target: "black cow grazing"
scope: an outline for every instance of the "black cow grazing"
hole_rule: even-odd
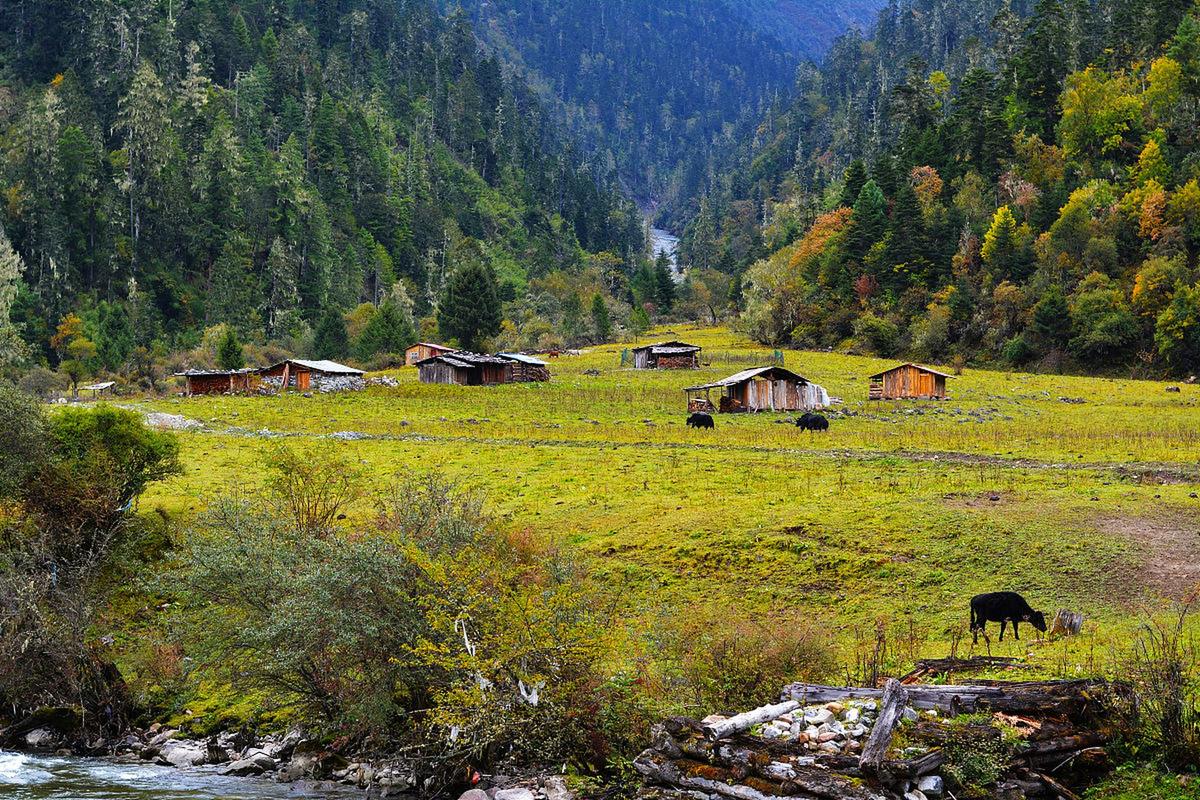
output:
[[[689,415],[687,422],[687,426],[698,429],[707,429],[711,430],[715,429],[715,424],[711,414],[697,412]]]
[[[1006,591],[980,594],[970,600],[970,629],[973,634],[973,643],[977,643],[979,633],[983,633],[985,640],[989,642],[985,627],[987,622],[999,622],[1001,626],[999,640],[1003,641],[1006,624],[1011,621],[1015,638],[1019,641],[1018,622],[1028,622],[1041,632],[1046,632],[1047,626],[1043,612],[1034,610],[1020,594]]]
[[[829,422],[827,418],[822,415],[809,412],[804,414],[797,420],[796,424],[800,429],[812,432],[823,432],[829,430]]]

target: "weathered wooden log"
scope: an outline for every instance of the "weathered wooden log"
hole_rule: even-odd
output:
[[[764,706],[723,720],[703,726],[705,735],[714,740],[726,738],[734,734],[748,730],[754,726],[772,721],[782,715],[800,708],[800,703],[794,700],[788,700],[777,704]]]
[[[893,781],[903,779],[912,780],[936,772],[945,761],[945,755],[941,749],[935,749],[919,757],[911,759],[885,761],[880,768],[880,772],[890,777]]]
[[[991,711],[1039,716],[1052,715],[1079,715],[1092,706],[1096,697],[1108,691],[1109,685],[1102,681],[1071,681],[1023,682],[982,681],[969,685],[908,685],[910,706],[921,709],[932,709],[951,714]],[[881,700],[883,691],[875,689],[796,683],[785,688],[783,698],[806,704],[816,704],[849,698],[864,700]]]
[[[1037,759],[1044,756],[1059,756],[1076,751],[1080,751],[1105,744],[1109,741],[1109,737],[1100,731],[1086,731],[1075,735],[1040,741],[1030,742],[1020,749],[1017,756],[1028,760]]]
[[[909,700],[909,692],[895,679],[889,679],[884,687],[877,719],[865,744],[859,761],[861,770],[869,774],[877,774],[884,761],[895,730],[901,719]]]

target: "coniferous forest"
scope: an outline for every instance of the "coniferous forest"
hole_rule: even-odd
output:
[[[525,83],[483,50],[463,14],[442,15],[428,2],[122,2],[5,4],[0,10],[3,219],[2,274],[14,296],[5,303],[28,360],[80,374],[135,368],[155,374],[154,360],[196,347],[227,325],[243,340],[301,352],[315,347],[328,357],[370,357],[410,344],[423,318],[431,328],[448,283],[459,273],[476,270],[494,302],[524,302],[530,282],[553,274],[620,273],[641,257],[643,233],[639,215],[608,174],[589,168]]]
[[[725,319],[767,344],[1100,372],[1191,373],[1200,355],[1198,104],[1200,100],[1197,12],[1188,0],[893,1],[864,29],[869,4],[837,3],[817,40],[801,42],[794,3],[468,3],[462,8],[432,0],[318,2],[121,0],[79,4],[49,1],[0,7],[0,184],[4,192],[0,256],[6,361],[46,385],[116,372],[152,388],[169,368],[213,362],[229,330],[257,361],[287,351],[386,364],[405,343],[470,329],[473,344],[540,350],[636,333],[656,321]],[[681,232],[682,283],[646,253],[645,218]],[[444,304],[453,282],[472,287],[466,302]],[[611,322],[598,328],[584,311],[600,303]],[[483,325],[453,317],[484,306]]]
[[[703,196],[685,237],[685,261],[736,277],[735,295],[745,329],[761,342],[850,349],[882,355],[1150,374],[1193,374],[1200,363],[1200,294],[1196,261],[1200,246],[1200,161],[1196,153],[1200,106],[1200,10],[1192,2],[986,2],[965,4],[915,0],[888,6],[870,37],[849,34],[838,41],[821,67],[802,69],[792,99],[769,112],[770,137],[741,149],[734,166]]]

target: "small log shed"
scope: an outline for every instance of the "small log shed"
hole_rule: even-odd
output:
[[[257,389],[260,383],[259,370],[249,368],[234,371],[224,370],[219,371],[201,370],[191,370],[175,374],[175,377],[182,377],[186,380],[185,396],[251,393]]]
[[[699,355],[703,348],[699,346],[677,341],[670,341],[646,345],[632,349],[634,369],[695,369],[699,367]]]
[[[420,383],[454,384],[468,386],[492,385],[508,383],[513,380],[513,362],[499,357],[460,351],[425,359],[418,363]]]
[[[300,391],[319,390],[325,384],[330,388],[354,388],[359,388],[364,375],[363,371],[328,360],[313,361],[297,359],[287,359],[260,371],[262,381],[283,390],[294,388]]]
[[[784,368],[776,366],[763,366],[742,371],[716,382],[686,389],[689,413],[717,411],[723,413],[774,411],[778,412],[809,411],[825,407],[829,404],[829,397],[824,388]],[[713,403],[712,392],[718,390],[717,402]]]
[[[405,350],[405,362],[406,366],[415,366],[421,361],[438,356],[455,352],[455,348],[438,344],[422,342],[418,342]]]
[[[518,353],[500,353],[496,356],[512,363],[512,372],[511,381],[516,383],[525,382],[548,382],[552,378],[548,363],[532,356]]]
[[[911,363],[905,363],[870,377],[869,400],[924,399],[946,399],[948,395],[946,383],[950,375],[927,367]]]

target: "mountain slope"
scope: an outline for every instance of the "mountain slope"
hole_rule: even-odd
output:
[[[794,53],[815,61],[822,59],[838,36],[854,28],[868,30],[874,25],[878,12],[887,4],[882,0],[840,0],[828,3],[811,0],[742,0],[732,4],[734,9],[744,15],[759,30],[775,37]]]
[[[521,291],[528,280],[553,269],[575,270],[587,252],[640,253],[641,219],[605,176],[585,168],[529,87],[482,51],[466,18],[443,18],[430,0],[348,0],[338,3],[205,0],[172,4],[140,0],[99,0],[84,4],[57,2],[0,6],[0,188],[5,197],[0,222],[25,263],[21,292],[13,314],[37,356],[54,364],[68,354],[50,341],[56,327],[75,310],[83,317],[80,339],[99,346],[80,360],[115,371],[135,345],[150,349],[192,346],[204,327],[228,322],[250,338],[296,342],[325,315],[400,294],[413,298],[418,315],[431,309],[457,267],[481,264],[496,274],[506,297]]]

